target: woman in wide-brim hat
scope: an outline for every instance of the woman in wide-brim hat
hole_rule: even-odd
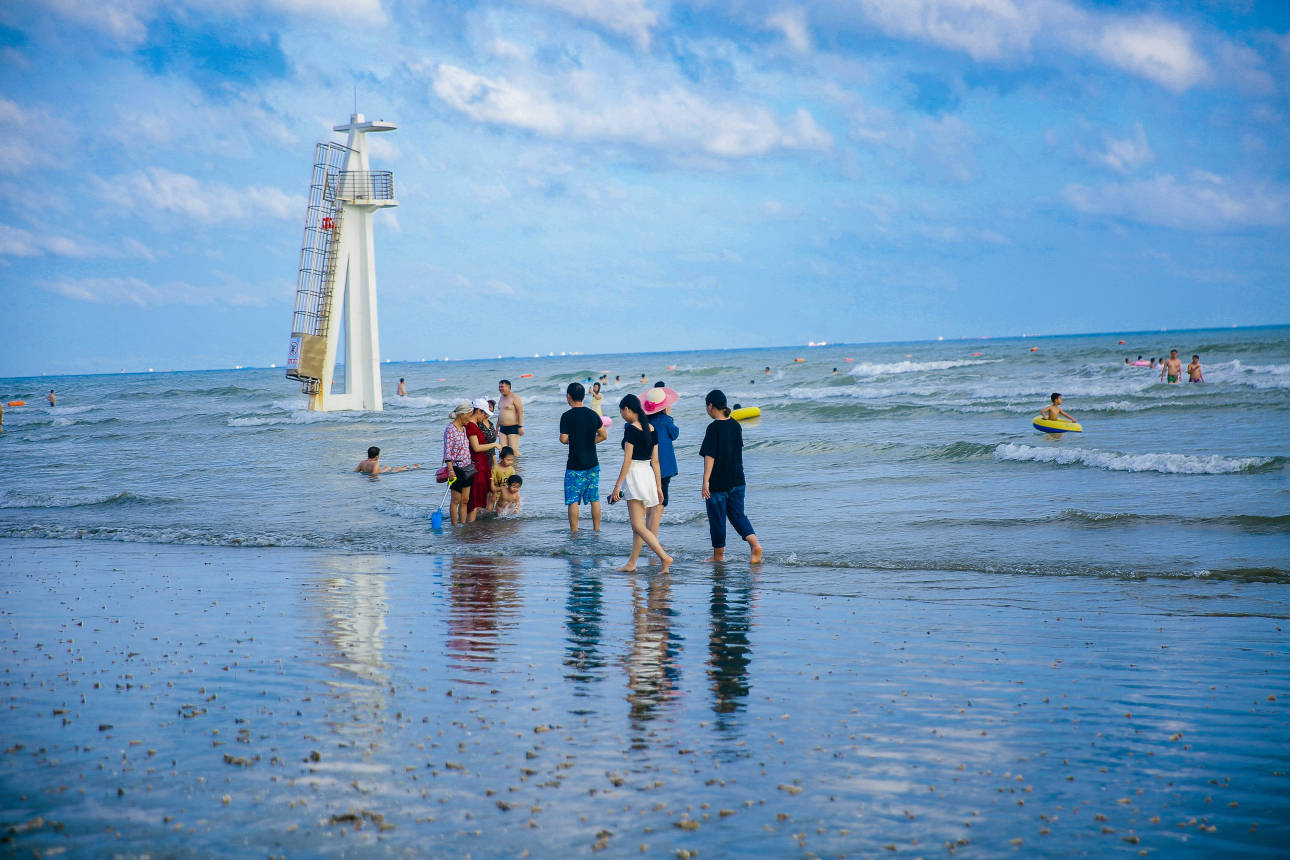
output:
[[[474,413],[474,406],[469,401],[462,401],[449,413],[450,423],[445,427],[443,437],[443,462],[450,465],[455,479],[451,482],[450,521],[453,526],[467,523],[470,493],[474,470],[469,443],[465,428]]]
[[[657,537],[665,509],[669,502],[670,480],[679,473],[673,443],[679,436],[679,429],[671,415],[671,408],[679,398],[679,393],[667,387],[660,381],[652,388],[646,391],[640,398],[644,415],[654,430],[661,478],[661,504],[649,510],[647,520],[648,529]]]

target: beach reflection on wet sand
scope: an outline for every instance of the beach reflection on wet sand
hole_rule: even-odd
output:
[[[1278,583],[1023,577],[969,572],[851,571],[845,588],[805,582],[793,568],[681,567],[665,574],[613,572],[613,558],[518,559],[26,541],[0,544],[5,597],[0,615],[6,708],[0,764],[0,834],[7,852],[93,854],[412,854],[428,856],[887,856],[1103,853],[1275,856],[1290,842],[1290,677],[1284,628],[1290,605]]]

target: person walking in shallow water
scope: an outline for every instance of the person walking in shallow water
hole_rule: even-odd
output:
[[[559,425],[561,443],[568,447],[564,480],[564,499],[567,506],[568,520],[571,533],[578,534],[580,505],[585,503],[591,506],[593,530],[599,532],[601,516],[599,493],[600,470],[595,446],[608,437],[600,416],[583,404],[586,389],[575,381],[567,386],[566,399],[570,408],[562,414]]]
[[[625,498],[628,503],[628,512],[633,534],[632,550],[628,562],[618,570],[625,573],[635,571],[642,547],[646,544],[662,561],[662,570],[666,571],[673,562],[649,527],[647,519],[650,512],[661,505],[662,495],[661,478],[655,432],[647,420],[639,398],[629,393],[620,400],[620,414],[625,425],[622,443],[624,458],[621,470],[609,499],[611,504]]]
[[[740,425],[731,418],[726,395],[719,389],[708,392],[705,402],[708,415],[713,419],[706,429],[699,453],[704,459],[702,494],[708,515],[713,554],[706,561],[723,562],[726,539],[726,519],[750,546],[750,562],[756,564],[762,560],[762,548],[750,522],[744,513],[745,479],[742,464],[742,431]]]

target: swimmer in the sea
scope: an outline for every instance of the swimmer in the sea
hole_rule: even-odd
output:
[[[51,389],[46,397],[48,403],[50,407],[56,406],[56,398],[54,389]]]
[[[1075,419],[1060,408],[1063,401],[1061,393],[1052,393],[1050,397],[1051,405],[1041,410],[1041,417],[1050,421],[1065,420],[1073,423],[1077,423]]]
[[[369,475],[385,474],[419,469],[421,465],[417,464],[394,467],[386,466],[382,467],[379,462],[380,448],[376,446],[370,446],[367,451],[368,456],[358,464],[353,471]]]
[[[405,378],[400,378],[398,383],[397,390],[397,396],[406,396]]]
[[[1189,383],[1203,383],[1205,382],[1199,356],[1194,354],[1189,365],[1188,364],[1187,370],[1189,377]]]
[[[1177,349],[1171,349],[1169,358],[1161,362],[1161,368],[1160,381],[1167,381],[1168,384],[1176,384],[1180,381],[1182,370],[1182,366],[1177,353]]]

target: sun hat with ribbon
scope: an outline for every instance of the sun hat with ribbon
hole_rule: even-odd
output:
[[[460,415],[473,413],[474,407],[469,401],[460,401],[452,411],[449,416],[451,418],[455,418]]]
[[[488,398],[480,397],[472,401],[472,408],[482,410],[488,417],[492,416],[493,411],[490,407]]]
[[[673,405],[679,398],[679,393],[668,387],[655,387],[650,389],[641,397],[642,409],[647,414],[653,414],[661,412]]]

